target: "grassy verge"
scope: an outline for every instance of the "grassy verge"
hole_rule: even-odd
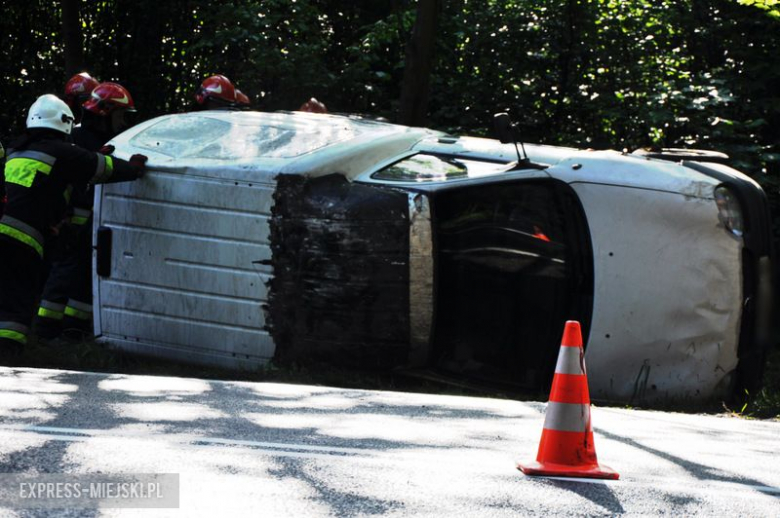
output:
[[[26,347],[22,357],[15,362],[15,366],[112,373],[185,377],[235,381],[278,382],[329,386],[347,388],[435,393],[459,395],[486,395],[485,390],[465,384],[446,383],[429,378],[409,375],[403,372],[384,372],[342,368],[324,364],[291,365],[279,366],[272,364],[258,371],[236,371],[204,366],[191,365],[131,354],[109,348],[91,341],[76,341],[55,345],[46,345],[33,339]],[[510,397],[506,394],[491,392],[491,397]]]
[[[272,364],[262,370],[238,372],[211,367],[190,365],[133,355],[110,349],[90,341],[83,341],[54,346],[47,346],[32,340],[17,363],[19,366],[127,374],[157,375],[240,381],[280,382],[375,390],[384,390],[459,395],[472,395],[514,399],[546,401],[546,395],[517,392],[509,388],[504,389],[490,388],[427,373],[410,373],[405,371],[383,372],[341,368],[330,365],[318,364],[277,366]],[[716,412],[724,408],[734,415],[751,418],[771,418],[780,419],[780,345],[771,351],[765,371],[763,389],[757,394],[749,395],[746,403],[740,403],[736,406],[718,405],[707,405],[684,409],[693,412]]]
[[[769,354],[763,381],[763,389],[758,393],[750,396],[747,403],[741,409],[735,409],[736,412],[743,416],[760,418],[771,418],[780,419],[780,345],[777,345]]]

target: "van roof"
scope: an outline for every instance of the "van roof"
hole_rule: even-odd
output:
[[[454,137],[429,129],[408,127],[360,117],[298,112],[268,112],[216,110],[167,115],[150,120],[132,128],[112,140],[121,159],[137,153],[149,156],[147,167],[155,171],[240,181],[272,183],[278,173],[315,177],[336,173],[353,180],[376,182],[369,177],[372,172],[418,152],[429,153],[508,163],[517,159],[513,144],[502,144],[496,140],[470,137]],[[545,173],[568,182],[600,183],[686,193],[697,197],[710,192],[715,180],[679,164],[609,151],[592,151],[561,147],[525,144],[532,162],[548,165]],[[435,189],[446,182],[432,182],[428,187],[417,184],[418,188]]]
[[[352,179],[376,163],[408,152],[420,139],[440,133],[427,129],[406,127],[359,117],[291,112],[204,111],[162,116],[143,123],[122,134],[112,141],[119,151],[119,156],[141,153],[149,155],[149,166],[157,169],[196,168],[205,170],[237,168],[270,174],[286,173],[314,176],[338,172]]]

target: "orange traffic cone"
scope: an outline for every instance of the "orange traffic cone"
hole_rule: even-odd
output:
[[[567,321],[565,328],[552,385],[536,462],[522,463],[517,466],[524,474],[531,475],[619,479],[619,474],[607,467],[598,465],[591,424],[590,403],[580,325],[578,321]]]

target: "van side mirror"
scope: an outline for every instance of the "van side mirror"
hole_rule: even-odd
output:
[[[513,133],[513,125],[510,116],[506,113],[498,113],[494,115],[493,123],[496,135],[502,144],[515,143],[515,137]]]
[[[529,162],[529,161],[523,142],[520,140],[520,146],[522,146],[523,152],[522,157],[518,145],[518,139],[515,133],[516,129],[515,125],[512,122],[510,116],[505,112],[494,114],[494,128],[499,141],[503,144],[514,144],[517,155],[517,165],[521,164]]]

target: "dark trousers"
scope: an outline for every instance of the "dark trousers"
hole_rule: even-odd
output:
[[[42,268],[42,259],[34,249],[29,246],[9,237],[0,235],[0,339],[9,340],[22,344],[26,343],[40,287],[40,279]]]
[[[36,325],[41,325],[40,319],[64,321],[62,327],[81,327],[73,322],[87,324],[91,321],[91,305],[92,299],[91,278],[92,274],[91,263],[92,227],[91,218],[88,222],[72,228],[72,233],[58,240],[57,249],[53,256],[48,275],[41,299],[41,307],[43,311],[38,312],[39,320]],[[53,323],[47,323],[50,327]]]

